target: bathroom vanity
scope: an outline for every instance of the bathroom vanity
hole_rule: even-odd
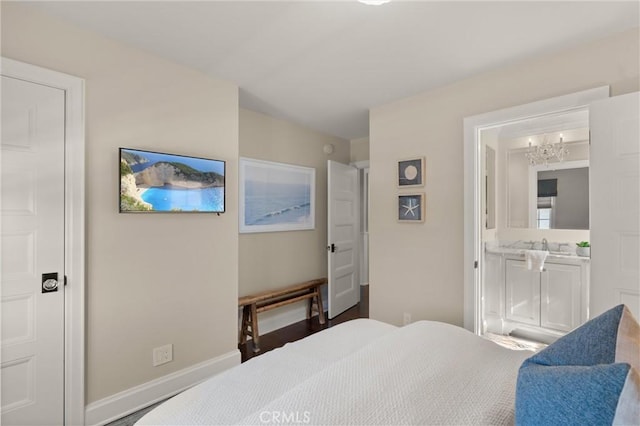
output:
[[[519,335],[546,342],[553,341],[585,322],[588,316],[589,258],[578,256],[572,253],[550,252],[545,261],[543,270],[528,269],[525,257],[526,249],[517,249],[505,247],[485,248],[483,288],[484,332]]]

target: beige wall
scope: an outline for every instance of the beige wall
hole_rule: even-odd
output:
[[[315,218],[316,226],[314,230],[242,234],[239,237],[239,292],[240,296],[312,279],[327,276],[327,201],[327,160],[349,163],[349,143],[345,140],[319,133],[297,125],[256,112],[240,108],[240,129],[239,136],[241,157],[286,163],[316,168],[316,199]],[[278,315],[285,315],[299,306],[294,304],[276,311],[266,312],[260,316],[264,319]],[[324,144],[333,144],[334,152],[328,155],[323,152]]]
[[[23,5],[2,2],[2,56],[86,78],[86,139],[87,329],[87,404],[214,357],[236,350],[236,309],[238,258],[237,215],[238,91],[235,86],[115,42],[74,28],[31,11]],[[118,213],[118,147],[148,149],[227,160],[227,213],[220,216],[192,214],[135,215]],[[152,348],[169,343],[174,344],[174,362],[152,368]]]
[[[370,159],[369,150],[369,137],[364,137],[362,138],[354,139],[350,141],[350,162],[355,163],[361,161],[366,161]]]
[[[424,319],[438,320],[463,325],[463,176],[463,121],[465,117],[609,84],[612,96],[639,90],[640,38],[636,29],[600,41],[477,76],[452,85],[373,109],[370,114],[370,185],[371,197],[370,234],[370,313],[372,318],[398,324],[402,322],[404,312],[411,313],[413,320]],[[413,156],[426,156],[426,220],[424,224],[397,224],[396,160]]]

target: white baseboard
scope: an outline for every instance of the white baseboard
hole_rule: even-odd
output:
[[[260,316],[258,322],[260,336],[306,319],[307,309],[306,305],[296,308],[283,312],[277,312],[283,309],[274,312],[270,315],[268,317]],[[317,313],[314,312],[313,317],[317,317]],[[323,310],[327,312],[326,305]]]
[[[285,311],[281,309],[273,311],[273,315],[265,318],[259,318],[258,322],[260,335],[263,335],[303,320],[306,319],[306,315],[307,309],[306,305]],[[284,312],[277,312],[282,311]]]
[[[241,355],[237,349],[227,353],[203,362],[118,393],[90,404],[85,409],[85,425],[103,425],[123,417],[158,402],[168,398],[199,383],[212,376],[237,365],[241,363]]]
[[[290,306],[271,311],[265,312],[258,314],[258,328],[260,336],[306,319],[307,311],[307,302],[299,302]],[[323,287],[322,294],[324,305],[324,311],[327,312],[327,308],[326,299],[327,301],[326,287]],[[242,314],[242,309],[238,309],[238,329],[240,331]],[[318,316],[315,312],[313,316]],[[247,340],[251,340],[250,335]]]

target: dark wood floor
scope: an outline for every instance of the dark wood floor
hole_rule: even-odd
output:
[[[296,341],[319,331],[352,319],[369,317],[369,286],[360,286],[361,293],[360,302],[355,306],[331,320],[327,319],[324,325],[319,324],[318,318],[314,317],[309,320],[304,320],[266,334],[260,336],[260,344],[261,350],[255,354],[253,351],[253,345],[251,341],[237,346],[241,353],[242,362],[282,346],[286,343]]]

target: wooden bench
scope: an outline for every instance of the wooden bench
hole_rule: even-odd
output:
[[[320,278],[275,290],[271,290],[238,298],[238,306],[242,308],[242,322],[239,337],[240,344],[246,343],[248,335],[252,337],[253,343],[253,351],[256,352],[260,351],[259,344],[258,313],[263,312],[293,303],[307,299],[309,300],[307,311],[307,320],[312,317],[314,309],[317,311],[320,324],[325,324],[325,317],[322,300],[321,291],[321,286],[327,283],[327,278]]]

